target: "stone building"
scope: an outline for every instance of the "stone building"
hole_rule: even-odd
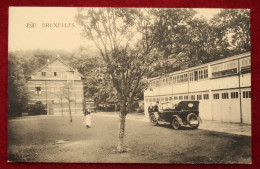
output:
[[[69,114],[69,107],[70,107],[72,114],[76,114],[83,113],[83,101],[84,97],[83,90],[83,80],[82,82],[83,76],[79,72],[71,67],[58,57],[57,57],[46,64],[30,76],[30,78],[28,81],[28,90],[30,93],[31,98],[30,99],[30,103],[35,103],[39,101],[46,106],[48,115],[65,115]]]

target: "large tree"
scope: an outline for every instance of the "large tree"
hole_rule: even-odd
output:
[[[24,72],[21,59],[20,59],[16,57],[11,54],[9,54],[8,63],[8,116],[10,117],[17,116],[21,116],[23,111],[24,113],[26,110],[29,99],[29,93],[26,86],[26,81],[24,76]]]
[[[118,152],[125,152],[125,147],[123,143],[125,127],[125,119],[134,98],[138,89],[142,83],[142,79],[149,70],[155,58],[155,54],[156,52],[153,47],[154,43],[148,36],[148,28],[151,24],[150,21],[145,14],[147,12],[139,9],[125,8],[80,8],[76,17],[77,22],[83,27],[83,36],[90,39],[96,46],[105,63],[106,73],[108,74],[113,86],[117,93],[117,97],[120,102],[119,123],[118,144],[117,148]]]
[[[238,54],[246,52],[248,52],[251,50],[250,25],[250,10],[244,9],[223,9],[220,13],[211,20],[211,24],[217,29],[219,34],[222,41],[224,40],[228,41],[228,45],[227,47],[230,51],[230,55]]]

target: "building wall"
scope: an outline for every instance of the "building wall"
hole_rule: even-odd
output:
[[[226,122],[241,122],[251,124],[251,71],[250,53],[245,54],[239,55],[220,60],[196,67],[173,73],[160,77],[150,79],[150,87],[144,92],[145,100],[145,113],[148,117],[148,109],[149,105],[154,105],[156,101],[167,102],[178,102],[181,100],[200,100],[200,116],[206,120],[214,120]],[[182,79],[178,83],[174,81],[176,77]],[[189,77],[184,79],[184,75]],[[168,83],[167,81],[163,79],[168,79]]]
[[[28,88],[31,97],[30,102],[35,103],[36,101],[40,101],[44,104],[47,104],[47,114],[52,115],[69,114],[69,102],[67,98],[69,97],[71,101],[70,105],[72,114],[76,114],[83,113],[83,101],[84,97],[83,92],[83,82],[80,75],[76,71],[72,71],[69,67],[60,61],[56,60],[48,65],[44,68],[38,72],[31,76],[31,78],[28,82]],[[41,72],[45,72],[44,74]]]

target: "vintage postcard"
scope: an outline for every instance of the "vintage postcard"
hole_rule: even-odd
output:
[[[251,54],[250,9],[162,8],[139,8],[31,7],[9,7],[8,62],[8,162],[97,163],[152,163],[181,164],[252,164],[251,141]]]

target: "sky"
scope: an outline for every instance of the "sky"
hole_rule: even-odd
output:
[[[81,27],[75,23],[74,17],[77,13],[76,8],[72,7],[10,7],[9,10],[9,42],[8,40],[9,51],[23,50],[32,49],[63,50],[72,51],[78,49],[79,46],[84,46],[90,48],[94,45],[87,40],[82,38],[80,34],[81,30]],[[207,19],[211,18],[221,10],[219,9],[198,9],[197,7],[196,11],[198,12],[197,16],[200,17],[201,16]],[[47,24],[52,24],[52,27],[51,27]],[[54,22],[57,25],[53,25]]]

